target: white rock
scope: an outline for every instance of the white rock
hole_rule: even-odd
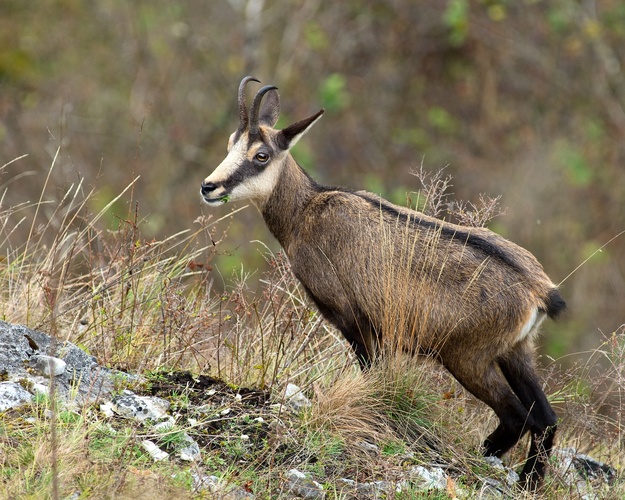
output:
[[[27,390],[17,383],[13,382],[0,382],[0,412],[13,408],[32,401],[33,397]]]
[[[165,417],[170,405],[166,400],[156,397],[139,396],[130,391],[126,390],[120,395],[112,398],[112,408],[115,413],[123,417],[132,418],[140,422],[147,420],[145,419],[159,420]]]
[[[47,377],[56,376],[62,375],[65,371],[67,367],[66,362],[62,359],[51,356],[41,354],[36,356],[35,362],[35,366],[39,373]]]
[[[200,474],[196,472],[192,472],[193,486],[194,490],[199,491],[203,490],[207,490],[212,493],[216,493],[220,489],[220,485],[221,481],[217,476],[211,475]]]
[[[287,474],[287,486],[288,490],[297,496],[306,499],[310,499],[314,500],[319,499],[324,499],[326,495],[321,485],[317,482],[307,477],[307,475],[296,469],[291,469]]]
[[[46,385],[36,382],[32,384],[32,390],[37,393],[47,395],[49,392],[49,387]]]
[[[520,478],[517,472],[511,468],[505,467],[501,459],[497,457],[492,456],[488,456],[483,458],[489,465],[496,469],[502,470],[507,472],[506,480],[505,480],[508,485],[511,486],[517,483]]]
[[[166,431],[172,428],[175,424],[175,419],[171,416],[169,416],[169,417],[162,421],[154,425],[153,429],[159,431]]]
[[[296,411],[300,411],[311,406],[310,400],[302,393],[300,388],[296,384],[289,383],[286,388],[285,392],[285,396],[286,404],[294,410]]]
[[[437,467],[433,467],[429,469],[422,466],[415,466],[410,469],[409,473],[411,480],[418,480],[421,487],[429,489],[446,489],[447,483],[447,477],[443,469]]]
[[[489,465],[495,468],[499,469],[503,469],[505,468],[502,461],[499,457],[493,456],[484,456],[484,461]]]
[[[111,402],[107,402],[100,405],[100,412],[101,412],[107,417],[112,417],[116,414],[115,413],[113,409],[113,405]]]
[[[176,453],[178,457],[182,460],[191,462],[198,460],[201,456],[201,452],[199,446],[189,435],[185,433],[184,435],[184,439],[186,446],[178,449]]]
[[[578,453],[575,448],[562,448],[553,450],[552,459],[553,466],[560,480],[570,487],[574,489],[582,500],[595,500],[600,497],[597,492],[593,490],[592,485],[608,484],[616,478],[617,471],[610,466],[602,462],[597,461],[588,455]]]
[[[168,453],[160,449],[156,444],[149,440],[144,440],[140,443],[143,447],[153,459],[155,461],[161,461],[167,459],[169,455]]]
[[[364,451],[371,452],[377,454],[378,454],[380,450],[378,446],[374,444],[364,441],[360,441],[355,444]]]

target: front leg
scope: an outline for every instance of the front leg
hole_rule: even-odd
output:
[[[361,342],[354,340],[350,340],[350,344],[356,356],[358,362],[362,371],[367,371],[371,366],[372,362],[372,358],[371,354],[365,345]],[[348,337],[343,331],[344,336],[348,339]]]
[[[371,325],[369,321],[364,321],[358,322],[354,321],[348,328],[342,327],[339,328],[348,342],[349,342],[355,354],[361,368],[364,372],[369,369],[376,358],[381,354],[380,349],[380,337],[375,328]]]
[[[366,316],[359,311],[355,311],[346,303],[341,305],[337,304],[331,305],[317,296],[306,286],[301,282],[308,295],[313,301],[324,318],[339,329],[352,348],[363,371],[369,369],[376,355],[379,351],[380,343],[380,337],[376,330]]]

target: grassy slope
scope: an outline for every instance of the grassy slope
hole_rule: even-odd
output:
[[[280,413],[266,405],[248,408],[213,433],[197,431],[211,418],[200,415],[198,429],[181,418],[173,432],[159,438],[162,443],[184,430],[205,444],[202,463],[193,465],[173,460],[155,464],[138,444],[148,431],[130,423],[108,420],[94,408],[60,407],[54,419],[56,440],[50,440],[49,400],[40,398],[34,406],[0,414],[0,498],[64,497],[78,491],[82,498],[184,498],[193,496],[192,472],[205,471],[252,491],[261,498],[285,497],[284,476],[292,466],[312,473],[337,498],[336,481],[340,476],[365,481],[399,479],[409,466],[445,462],[453,479],[446,493],[403,492],[400,498],[448,498],[456,488],[471,491],[483,475],[502,475],[484,464],[477,453],[478,445],[496,421],[491,411],[467,396],[457,383],[436,365],[398,357],[363,375],[355,368],[341,336],[322,321],[295,282],[282,255],[267,255],[271,267],[255,290],[244,271],[227,282],[226,292],[215,292],[210,259],[218,247],[215,220],[197,220],[197,230],[183,232],[156,242],[141,239],[138,213],[132,213],[112,232],[99,228],[103,212],[89,214],[89,195],[79,184],[68,189],[59,203],[47,204],[43,199],[33,205],[0,209],[0,291],[0,317],[7,321],[26,324],[74,342],[98,357],[99,363],[152,376],[152,384],[171,369],[211,374],[232,386],[269,390],[275,404],[290,381],[299,385],[312,398],[313,406],[302,414]],[[562,418],[559,446],[572,445],[621,469],[623,462],[623,397],[625,390],[623,331],[614,333],[573,372],[559,373],[554,362],[544,372],[550,397]],[[556,475],[552,475],[544,495],[548,498],[575,497]],[[31,222],[30,237],[25,243],[11,240],[12,227]],[[191,393],[163,393],[181,412]],[[507,457],[513,465],[526,454],[523,443]],[[354,444],[365,440],[378,446],[380,452],[372,454]],[[239,436],[255,432],[254,446],[243,445]],[[601,497],[617,498],[625,492],[622,484]],[[257,416],[272,424],[259,430],[252,423]],[[217,413],[227,403],[212,403]],[[594,368],[599,358],[603,361],[601,371]],[[134,388],[149,392],[152,385]]]

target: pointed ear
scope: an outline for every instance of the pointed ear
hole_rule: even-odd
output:
[[[274,127],[279,118],[280,106],[280,99],[277,90],[270,90],[265,96],[259,116],[260,123],[267,126]]]
[[[325,110],[321,109],[320,111],[310,117],[297,122],[280,131],[277,137],[278,146],[283,150],[287,150],[293,147],[297,142],[312,126],[321,116]]]

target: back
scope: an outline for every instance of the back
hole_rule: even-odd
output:
[[[525,322],[528,310],[544,308],[544,298],[553,285],[531,253],[486,229],[453,225],[392,204],[370,193],[334,190],[320,193],[312,199],[303,212],[302,230],[296,242],[285,248],[295,273],[314,299],[340,314],[367,318],[379,332],[401,332],[418,341],[421,348],[438,349],[442,338],[460,341],[468,334],[476,341],[474,332],[487,330],[490,337],[515,335],[520,325]]]

